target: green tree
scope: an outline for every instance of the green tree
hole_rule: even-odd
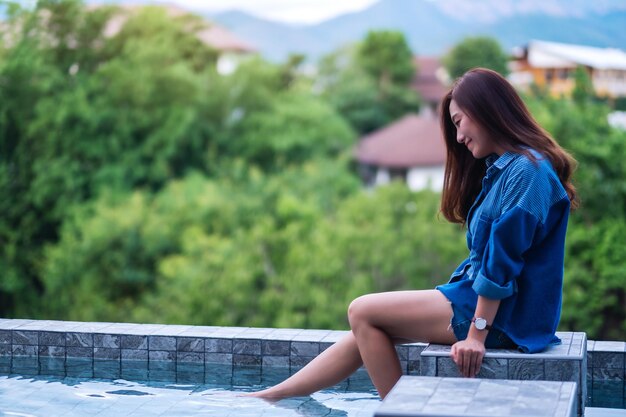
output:
[[[483,67],[491,69],[499,73],[504,76],[508,75],[508,67],[507,69],[508,56],[503,50],[498,41],[490,37],[482,36],[467,37],[453,47],[451,51],[444,57],[443,62],[452,79],[458,78],[468,70],[477,67]]]
[[[358,47],[357,58],[358,64],[371,76],[376,80],[380,91],[383,95],[388,87],[395,84],[407,85],[415,76],[415,69],[413,54],[408,45],[404,36],[401,32],[393,31],[370,31]]]
[[[572,92],[572,97],[575,102],[579,104],[584,104],[589,101],[596,97],[595,91],[590,77],[587,71],[583,66],[580,66],[575,69],[574,76],[575,86]]]
[[[137,192],[120,199],[103,198],[79,211],[64,227],[61,240],[46,251],[44,282],[49,302],[44,310],[47,317],[87,320],[128,320],[179,323],[257,326],[346,328],[346,307],[351,299],[368,292],[401,289],[429,288],[444,281],[464,254],[464,234],[458,227],[436,218],[439,196],[431,192],[411,193],[402,183],[379,189],[374,194],[359,192],[359,183],[342,163],[320,161],[268,176],[257,170],[248,170],[244,181],[227,182],[211,180],[197,174],[173,182],[153,196],[146,192]]]
[[[371,31],[361,43],[353,46],[344,47],[322,58],[319,65],[318,87],[322,90],[324,96],[350,123],[358,133],[365,134],[383,126],[409,112],[417,112],[420,104],[418,94],[409,86],[416,72],[413,55],[401,33],[392,31]]]
[[[216,52],[201,42],[195,33],[204,27],[197,17],[186,15],[172,18],[160,7],[146,7],[130,14],[122,29],[114,36],[105,36],[104,27],[111,16],[121,12],[114,8],[85,9],[78,1],[40,1],[33,11],[19,9],[12,14],[8,26],[17,34],[3,47],[0,64],[0,202],[0,266],[4,273],[0,286],[0,313],[5,314],[30,315],[41,292],[42,247],[58,239],[59,229],[73,209],[105,192],[124,193],[140,187],[156,192],[173,179],[197,170],[218,177],[232,163],[243,157],[268,169],[279,163],[301,163],[316,156],[337,154],[352,143],[353,133],[333,109],[293,82],[285,83],[285,68],[253,59],[230,77],[219,77],[215,70]]]
[[[626,132],[610,127],[607,120],[609,108],[602,104],[587,100],[583,106],[573,100],[544,97],[540,100],[527,99],[533,113],[544,127],[556,137],[563,146],[571,152],[578,162],[574,177],[581,202],[580,208],[571,215],[567,239],[563,307],[561,326],[564,330],[586,331],[590,338],[620,340],[626,338],[626,318],[623,307],[626,297],[619,259],[626,246],[620,234],[624,229],[623,220],[626,215],[626,188],[623,179],[626,174],[621,159],[626,152]]]

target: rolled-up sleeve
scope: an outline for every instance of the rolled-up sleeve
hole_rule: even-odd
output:
[[[472,286],[475,292],[479,295],[491,299],[502,299],[512,296],[517,290],[517,280],[524,266],[524,254],[531,246],[537,230],[540,225],[539,219],[534,215],[519,207],[512,207],[492,223],[489,240],[483,256],[481,268],[476,275],[475,280]]]

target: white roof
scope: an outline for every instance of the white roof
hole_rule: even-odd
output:
[[[601,48],[586,46],[540,41],[533,40],[528,44],[528,58],[529,64],[535,67],[549,67],[553,68],[570,67],[581,65],[588,66],[597,69],[612,70],[626,70],[626,52],[619,49],[611,48]]]

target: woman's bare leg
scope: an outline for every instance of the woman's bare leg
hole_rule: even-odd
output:
[[[352,330],[341,340],[323,352],[298,372],[278,385],[249,395],[266,398],[279,398],[308,395],[319,390],[339,383],[356,371],[364,362],[371,379],[383,399],[402,374],[394,343],[416,341],[452,344],[456,342],[454,335],[447,330],[452,314],[450,303],[438,290],[407,291],[372,294],[357,298],[350,306],[348,313]]]
[[[366,295],[353,301],[349,309],[349,320],[361,357],[370,376],[381,397],[384,398],[402,375],[400,364],[394,345],[394,340],[399,339],[447,344],[452,344],[456,342],[454,334],[448,330],[452,314],[451,305],[445,296],[436,289],[426,291],[401,291]]]
[[[354,336],[351,332],[320,354],[299,371],[283,382],[268,389],[250,394],[250,396],[269,398],[282,398],[296,396],[305,396],[341,382],[363,365]]]

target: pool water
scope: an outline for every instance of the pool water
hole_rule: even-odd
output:
[[[89,378],[9,375],[0,376],[0,416],[45,417],[97,416],[104,417],[122,416],[127,417],[152,416],[242,416],[336,416],[371,417],[380,405],[380,399],[365,374],[352,379],[351,385],[343,384],[307,397],[291,398],[273,402],[242,396],[242,393],[258,390],[278,382],[284,378],[280,371],[275,374],[265,371],[262,377],[254,370],[239,369],[232,373],[224,371],[225,378],[221,378],[218,372],[210,383],[190,383],[155,381],[136,382],[122,379],[110,380]]]

